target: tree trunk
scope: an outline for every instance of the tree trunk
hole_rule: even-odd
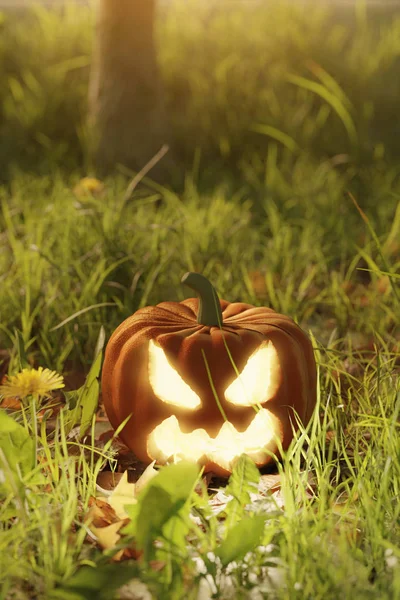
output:
[[[164,144],[168,143],[168,135],[164,103],[163,88],[157,63],[154,42],[154,32],[155,0],[100,0],[89,96],[89,107],[90,121],[93,128],[95,165],[101,173],[109,172],[119,163],[135,170],[141,170]],[[163,180],[163,172],[172,166],[169,152],[148,175]]]

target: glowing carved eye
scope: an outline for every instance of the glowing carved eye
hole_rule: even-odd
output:
[[[234,405],[243,406],[249,406],[258,404],[262,404],[272,398],[275,392],[278,382],[280,369],[278,355],[272,343],[268,342],[259,348],[251,355],[241,373],[228,387],[225,393],[225,398]]]
[[[149,351],[149,381],[156,396],[165,403],[184,408],[195,410],[201,406],[201,401],[199,397],[169,363],[162,348],[156,345],[153,340],[150,339],[148,353]]]

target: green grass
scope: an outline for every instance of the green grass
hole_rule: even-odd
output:
[[[231,187],[222,185],[208,194],[198,192],[196,184],[189,176],[183,193],[176,193],[161,188],[124,203],[126,183],[122,178],[108,181],[102,197],[77,198],[59,174],[40,178],[21,175],[2,191],[1,222],[4,233],[0,241],[1,303],[0,343],[4,347],[11,347],[15,329],[20,331],[26,349],[39,361],[56,370],[62,370],[66,359],[87,365],[102,322],[108,335],[126,317],[140,307],[167,299],[182,300],[186,295],[179,278],[187,270],[199,271],[212,278],[221,296],[232,301],[244,298],[255,304],[266,303],[277,310],[291,315],[307,327],[338,329],[339,338],[349,331],[384,336],[392,331],[397,322],[398,302],[390,285],[383,290],[378,284],[389,263],[394,274],[399,266],[398,248],[400,184],[394,173],[386,172],[379,196],[380,204],[372,207],[373,197],[361,198],[353,191],[369,217],[382,247],[383,256],[357,211],[348,193],[353,187],[347,175],[302,158],[285,177],[276,165],[270,167],[272,187],[244,179],[242,187],[232,194]],[[260,271],[262,287],[255,291],[252,273]],[[382,181],[378,167],[375,181]],[[372,273],[360,271],[360,267],[372,269]],[[374,180],[372,168],[367,179]]]
[[[279,583],[271,598],[330,598],[341,597],[396,598],[399,593],[399,503],[400,461],[398,451],[399,384],[394,375],[395,357],[384,348],[369,361],[356,392],[352,378],[346,374],[339,385],[334,375],[339,358],[334,345],[317,350],[320,378],[318,407],[308,432],[303,431],[289,450],[280,469],[282,486],[279,505],[269,494],[249,504],[250,481],[257,481],[257,469],[243,463],[232,478],[226,491],[235,497],[227,504],[225,522],[212,515],[204,498],[189,492],[198,474],[179,470],[166,476],[157,486],[146,490],[131,514],[132,520],[121,547],[132,545],[132,535],[148,548],[139,563],[107,565],[107,557],[83,543],[86,529],[82,524],[90,495],[95,493],[95,476],[108,456],[91,445],[77,444],[65,438],[61,413],[58,435],[47,437],[42,431],[38,445],[38,457],[43,458],[34,472],[27,472],[6,495],[1,514],[2,598],[109,598],[115,595],[102,595],[102,580],[113,575],[116,587],[128,578],[139,577],[158,598],[195,597],[197,584],[207,587],[211,583],[219,598],[228,598],[230,589],[238,598],[250,598],[252,589],[265,593],[271,589],[270,577],[277,577]],[[185,504],[174,509],[165,509],[168,498],[174,499],[181,487]],[[189,519],[189,510],[202,520],[203,529]],[[160,572],[151,568],[152,560],[166,564]],[[330,444],[325,438],[328,431],[337,432]],[[163,540],[163,545],[153,546],[154,539]],[[351,393],[343,393],[346,383]],[[152,497],[151,513],[147,508]],[[79,565],[83,570],[73,574]]]
[[[218,598],[228,598],[232,584],[235,598],[262,598],[256,592],[278,599],[400,598],[400,524],[399,367],[400,179],[397,104],[399,89],[400,20],[397,15],[379,20],[365,19],[361,3],[352,24],[319,10],[302,12],[282,6],[270,11],[215,10],[176,1],[158,22],[160,53],[176,146],[186,176],[182,188],[166,189],[146,178],[130,200],[124,200],[130,174],[122,170],[104,182],[104,192],[83,197],[73,190],[80,178],[91,172],[85,116],[92,20],[90,10],[69,8],[64,19],[41,8],[19,20],[5,14],[0,45],[0,160],[3,184],[0,188],[0,349],[11,352],[10,373],[27,363],[67,373],[89,372],[102,326],[107,338],[119,323],[139,308],[166,300],[183,300],[188,294],[179,282],[185,271],[199,271],[211,280],[221,298],[268,306],[291,316],[312,335],[319,370],[318,407],[308,431],[301,431],[281,464],[283,511],[270,496],[250,504],[246,489],[226,508],[226,520],[216,519],[204,498],[192,493],[186,472],[183,506],[167,515],[156,498],[154,515],[144,512],[151,494],[179,502],[174,494],[182,475],[178,470],[158,486],[150,487],[134,511],[123,546],[142,539],[147,549],[142,560],[115,563],[86,538],[85,517],[100,469],[115,459],[114,446],[100,447],[95,437],[75,438],[67,406],[54,421],[55,431],[39,428],[35,461],[26,452],[33,434],[32,414],[12,413],[19,425],[19,467],[0,453],[0,600],[113,598],[118,588],[135,576],[148,585],[156,598],[195,598],[197,586],[212,582]],[[231,481],[257,479],[253,469],[242,465]],[[253,545],[247,550],[237,541],[252,537]],[[203,529],[188,517],[189,511],[202,519]],[[271,575],[282,583],[268,593]],[[247,19],[251,36],[243,35],[243,18]],[[165,562],[165,567],[157,572],[153,560]],[[265,528],[256,518],[265,514]],[[150,542],[163,539],[163,548]],[[239,529],[244,519],[247,536]]]

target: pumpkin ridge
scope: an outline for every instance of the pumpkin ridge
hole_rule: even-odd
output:
[[[287,323],[296,323],[292,318],[285,315],[282,315],[273,310],[269,311],[265,311],[263,307],[255,307],[259,309],[256,313],[251,311],[247,309],[246,310],[226,318],[227,322],[239,321],[244,323],[248,321],[252,323],[252,324],[265,323],[265,320],[271,321],[275,319]]]
[[[192,323],[193,321],[197,322],[196,319],[195,314],[182,314],[181,312],[177,313],[176,311],[179,310],[180,303],[167,303],[170,304],[175,304],[179,307],[177,308],[173,306],[164,306],[156,305],[155,307],[151,307],[153,310],[140,313],[144,309],[140,309],[132,316],[139,320],[147,320],[151,317],[158,322],[162,322],[164,320],[168,322],[172,321],[173,322]]]

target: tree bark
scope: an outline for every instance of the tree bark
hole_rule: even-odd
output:
[[[164,144],[168,143],[168,131],[164,100],[163,87],[157,63],[154,34],[155,0],[100,0],[89,96],[89,116],[93,134],[94,146],[94,163],[100,173],[110,172],[119,163],[135,170],[141,170]],[[148,175],[163,180],[165,169],[171,168],[171,157],[169,152]]]

